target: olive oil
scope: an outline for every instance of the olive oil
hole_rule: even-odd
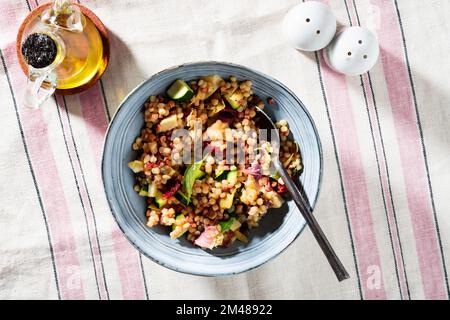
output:
[[[55,70],[57,77],[57,89],[69,89],[79,87],[89,82],[97,73],[102,72],[106,66],[103,57],[103,48],[101,36],[93,23],[88,19],[84,19],[83,32],[75,32],[63,30],[58,30],[58,36],[64,41],[64,50],[59,50],[58,55],[63,54],[62,61]],[[57,55],[56,59],[60,58]]]

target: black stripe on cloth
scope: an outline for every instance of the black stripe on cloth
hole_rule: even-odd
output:
[[[29,153],[19,113],[16,99],[5,60],[1,48],[0,50],[0,55],[11,94],[15,111],[16,117],[18,124],[22,141],[28,164],[31,175],[38,199],[39,204],[46,229],[47,237],[51,258],[56,289],[57,291],[58,299],[61,300],[61,296],[58,277],[56,265],[55,260],[55,256],[50,233],[47,217],[41,196],[34,170]]]
[[[320,60],[317,52],[315,52],[315,56],[318,72],[320,83],[321,90],[325,105],[330,130],[331,134],[334,151],[335,156],[339,175],[342,196],[347,223],[348,230],[350,237],[352,252],[356,271],[358,288],[360,296],[360,299],[363,299],[363,294],[362,292],[360,275],[355,250],[353,235],[351,228],[348,211],[347,204],[343,182],[342,175],[336,143],[334,131],[329,110],[328,101],[326,95],[320,64]]]
[[[440,250],[442,263],[447,291],[447,297],[450,297],[450,290],[444,252],[441,238],[440,229],[437,217],[430,175],[427,155],[423,132],[418,106],[414,83],[412,75],[408,52],[406,43],[406,39],[404,31],[403,24],[400,11],[398,5],[397,0],[394,0],[394,4],[397,12],[398,20],[402,38],[402,43],[404,51],[406,64],[412,92],[418,129],[419,131],[422,149],[427,177],[429,195],[431,200],[432,209],[438,242]]]
[[[394,257],[394,263],[398,286],[401,298],[404,298],[402,293],[399,272],[397,262],[396,253],[394,249],[394,244],[387,206],[386,196],[384,191],[382,178],[381,175],[381,169],[379,159],[379,151],[376,146],[375,137],[370,114],[368,101],[365,90],[365,87],[362,75],[360,76],[361,86],[365,103],[374,151],[376,159],[379,180],[380,182],[380,188],[383,200],[383,204],[385,212],[389,236],[390,237],[391,247]],[[392,192],[391,191],[391,185],[385,150],[384,141],[379,120],[375,96],[370,76],[370,71],[368,74],[370,90],[376,115],[377,127],[379,131],[379,137],[382,150],[382,155],[384,159],[387,181],[387,185],[390,195],[394,221],[400,249],[400,258],[402,263],[407,291],[407,299],[410,299],[410,294],[405,265],[402,247],[395,209]],[[353,6],[358,26],[362,24],[361,23],[355,1],[353,0]],[[347,4],[347,0],[344,0],[347,10],[350,24],[352,20],[350,12]]]
[[[103,98],[104,104],[105,109],[107,118],[108,120],[108,124],[111,120],[111,115],[109,109],[108,103],[106,97],[105,91],[102,79],[100,79],[99,82],[100,82],[101,94]]]
[[[68,155],[71,168],[78,194],[78,195],[84,216],[89,244],[92,260],[97,289],[99,299],[101,299],[101,295],[99,286],[97,270],[92,245],[91,237],[91,233],[89,229],[89,224],[86,210],[85,205],[82,199],[79,182],[77,176],[75,172],[73,160],[69,150],[68,142],[67,137],[64,131],[64,127],[61,116],[60,110],[56,98],[54,98],[55,104],[60,125],[64,141],[67,154]],[[105,288],[108,295],[108,292],[106,286],[106,279],[105,281]],[[97,240],[97,244],[99,248],[100,253],[100,247]],[[95,231],[97,235],[96,226]],[[102,271],[104,270],[102,265]],[[92,210],[93,215],[94,217],[94,213]],[[82,172],[83,179],[84,176]],[[101,260],[101,253],[100,258]],[[104,278],[104,271],[103,276]]]

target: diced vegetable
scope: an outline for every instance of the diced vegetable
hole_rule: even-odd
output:
[[[226,194],[228,195],[224,198],[220,199],[220,200],[219,204],[220,208],[225,209],[229,209],[233,206],[234,194],[235,193],[229,193],[231,194]]]
[[[211,106],[208,110],[208,116],[211,117],[215,115],[221,111],[226,108],[224,101],[220,98],[218,99],[219,103],[215,106]]]
[[[280,176],[278,172],[274,172],[272,173],[271,173],[269,177],[272,179],[276,180],[280,179],[281,176]]]
[[[151,204],[147,207],[151,210],[160,211],[161,209],[152,204]]]
[[[233,109],[237,109],[240,108],[241,105],[244,98],[244,97],[241,91],[240,90],[236,90],[233,94],[229,94],[224,96],[225,99],[230,105]]]
[[[161,120],[161,121],[157,127],[157,131],[159,132],[163,132],[171,130],[177,127],[178,125],[178,119],[176,114],[174,114]]]
[[[292,175],[294,176],[298,174],[298,173],[302,171],[302,165],[298,170],[297,168],[292,170]]]
[[[175,219],[175,223],[172,225],[172,229],[173,231],[178,224],[179,226],[181,222],[185,220],[185,216],[182,214],[178,214],[180,215],[177,215]]]
[[[230,225],[230,229],[231,231],[235,231],[237,230],[241,227],[241,223],[236,219],[233,218],[234,220],[231,226]]]
[[[196,180],[199,180],[203,178],[206,174],[206,173],[202,171],[201,170],[196,178]]]
[[[174,196],[177,200],[181,202],[184,206],[187,206],[189,204],[189,200],[186,195],[182,192],[181,191],[177,191],[177,192]]]
[[[157,192],[156,183],[153,182],[148,185],[148,197],[155,197]]]
[[[187,101],[191,99],[194,95],[194,91],[190,88],[186,82],[182,80],[176,80],[168,89],[166,92],[169,97],[174,101]]]
[[[190,225],[189,222],[187,222],[184,215],[182,214],[178,214],[180,215],[176,216],[175,222],[172,226],[172,232],[170,233],[170,237],[173,239],[177,238],[184,234],[187,230],[189,230]]]
[[[236,218],[233,217],[226,221],[219,222],[219,224],[221,227],[221,232],[225,232],[229,230],[234,231],[238,230],[240,228],[241,224]]]
[[[247,180],[244,184],[244,188],[242,189],[241,194],[240,201],[244,203],[245,204],[250,205],[256,201],[258,197],[259,190],[259,186],[255,178],[251,175],[247,176]]]
[[[163,198],[161,192],[157,191],[157,192],[155,196],[155,201],[158,207],[161,208],[166,205],[167,201],[167,200]]]
[[[220,76],[216,75],[212,75],[204,77],[201,79],[206,82],[208,90],[206,91],[200,89],[195,98],[196,101],[205,100],[207,99],[219,88],[220,84],[223,80]]]
[[[144,166],[143,162],[138,160],[135,160],[128,163],[128,167],[135,173],[138,173],[143,171],[144,170]]]
[[[217,237],[219,234],[219,232],[217,228],[213,226],[206,226],[205,229],[201,235],[196,239],[194,243],[198,246],[205,248],[211,249],[215,247],[217,242]]]
[[[207,128],[205,132],[211,141],[215,140],[219,140],[221,141],[224,139],[225,135],[225,130],[229,127],[227,123],[220,121],[222,120],[218,120],[212,124]]]
[[[272,198],[271,200],[273,209],[274,208],[280,208],[282,206],[283,202],[283,201],[279,194],[275,193],[274,193]],[[282,187],[287,188],[283,185],[279,184],[278,188],[279,187]],[[286,192],[287,190],[283,191]]]
[[[219,170],[216,175],[214,179],[217,181],[221,181],[225,179],[226,179],[228,172],[229,171],[223,170]]]
[[[233,222],[233,218],[230,219],[226,221],[223,221],[219,222],[219,224],[221,228],[221,232],[225,232],[229,230],[231,225]]]
[[[235,231],[235,235],[238,240],[244,243],[248,243],[248,239],[244,234],[239,231]]]
[[[143,186],[140,190],[138,194],[141,196],[145,196],[144,197],[148,196],[148,190],[147,192],[148,186]]]
[[[238,174],[237,170],[233,170],[233,171],[228,172],[227,176],[227,180],[229,185],[235,185],[237,182]]]

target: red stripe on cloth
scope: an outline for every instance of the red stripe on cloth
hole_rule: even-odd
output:
[[[108,122],[106,118],[103,100],[101,94],[101,89],[99,83],[97,83],[91,89],[79,94],[79,100],[83,117],[85,123],[86,129],[94,156],[95,161],[100,175],[103,141],[108,126]]]
[[[377,244],[373,224],[366,181],[354,119],[345,76],[336,73],[329,68],[321,56],[320,63],[323,73],[323,80],[329,106],[330,118],[335,133],[336,145],[342,173],[342,178],[351,228],[354,236],[354,243],[360,272],[361,284],[364,290],[364,298],[369,299],[386,299],[386,295]]]
[[[379,129],[375,107],[372,94],[369,88],[369,82],[368,75],[364,74],[362,77],[363,85],[363,89],[365,92],[367,99],[369,114],[369,120],[373,129],[373,132],[375,144],[375,150],[378,157],[381,182],[381,186],[383,190],[385,204],[391,236],[394,258],[397,265],[401,296],[405,298],[409,298],[409,294],[407,286],[406,273],[403,262],[399,235],[397,231],[396,220],[394,210],[392,203],[391,193],[389,187],[387,168],[381,140],[381,133]]]
[[[112,233],[113,245],[116,256],[123,296],[124,299],[145,299],[145,289],[139,259],[139,253],[128,241],[114,223]],[[102,149],[104,136],[107,128],[107,122],[105,114],[104,103],[101,94],[101,89],[98,83],[95,86],[79,95],[79,99],[88,137],[97,167],[100,176],[101,168]]]
[[[447,299],[442,268],[442,258],[440,254],[435,226],[433,222],[433,214],[426,173],[425,161],[423,156],[419,130],[417,124],[418,119],[414,109],[412,92],[402,44],[402,38],[395,7],[393,1],[371,0],[371,4],[378,8],[381,17],[383,17],[378,33],[381,49],[380,53],[385,75],[398,143],[410,214],[416,243],[416,247],[421,274],[425,297],[429,299]]]
[[[88,192],[83,182],[82,184],[83,175],[81,165],[77,160],[77,156],[74,144],[72,138],[72,133],[69,129],[68,116],[64,107],[64,104],[62,96],[57,96],[57,107],[60,108],[61,118],[61,122],[67,142],[68,151],[71,158],[75,177],[78,182],[79,193],[86,215],[87,227],[89,231],[90,240],[90,244],[92,251],[94,266],[96,273],[99,290],[100,299],[107,299],[108,297],[105,280],[104,279],[104,271],[102,265],[101,256],[95,221],[94,213],[90,205]]]
[[[397,226],[394,209],[392,204],[392,200],[385,156],[383,151],[384,147],[382,141],[382,135],[381,135],[375,103],[372,92],[368,74],[366,73],[360,77],[362,77],[363,88],[367,101],[367,105],[369,116],[369,120],[372,128],[376,154],[379,162],[379,171],[381,183],[381,187],[383,191],[386,211],[392,243],[394,258],[396,262],[398,273],[401,297],[409,298],[409,291],[407,285],[406,273],[403,262],[401,248],[400,239]],[[349,9],[352,25],[358,25],[358,21],[355,9],[352,0],[346,0]]]
[[[4,55],[14,92],[18,102],[18,111],[23,126],[24,134],[33,167],[41,194],[45,211],[48,221],[50,236],[53,246],[59,286],[62,299],[83,299],[85,295],[81,278],[74,233],[66,199],[65,199],[62,185],[50,144],[50,139],[47,132],[47,126],[40,110],[33,110],[23,107],[21,103],[26,82],[26,78],[17,62],[15,43],[11,43],[4,50]]]
[[[142,300],[146,299],[144,283],[145,280],[142,275],[142,270],[140,269],[139,254],[124,236],[122,232],[116,227],[112,230],[113,244],[116,255],[121,285],[123,298],[128,300]]]

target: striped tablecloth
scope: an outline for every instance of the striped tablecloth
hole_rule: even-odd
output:
[[[347,77],[334,73],[326,66],[320,53],[305,54],[292,49],[282,37],[280,23],[284,15],[297,1],[135,0],[85,0],[80,2],[94,10],[107,26],[111,34],[112,52],[111,63],[101,82],[82,94],[51,99],[40,111],[27,110],[21,103],[26,80],[16,59],[15,36],[20,22],[39,0],[0,0],[0,39],[1,56],[0,77],[0,120],[2,135],[0,142],[0,299],[219,299],[269,299],[449,299],[450,233],[450,114],[449,61],[450,2],[446,0],[328,0],[341,25],[364,25],[375,32],[381,44],[381,56],[373,70],[363,76]],[[295,91],[309,109],[317,125],[324,149],[324,179],[315,214],[351,274],[350,280],[338,283],[308,228],[280,257],[255,270],[233,277],[207,278],[185,275],[165,269],[143,257],[129,244],[113,221],[103,192],[99,167],[105,130],[119,103],[133,87],[159,70],[185,62],[201,60],[228,61],[245,65],[275,77]]]

